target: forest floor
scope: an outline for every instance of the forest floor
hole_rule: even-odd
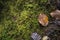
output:
[[[49,5],[47,5],[47,0],[0,0],[0,8],[1,6],[0,11],[1,11],[0,16],[0,40],[31,40],[30,37],[31,37],[31,33],[36,32],[39,34],[42,34],[43,32],[43,30],[39,27],[41,27],[39,23],[38,22],[38,15],[43,12],[44,13],[49,17],[50,20],[49,12],[50,13],[54,8],[55,10],[55,6]],[[43,28],[44,28],[44,27],[43,26]]]

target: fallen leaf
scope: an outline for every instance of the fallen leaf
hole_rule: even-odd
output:
[[[56,19],[60,19],[60,10],[56,10],[50,13],[50,14],[52,17]]]
[[[48,20],[48,16],[42,13],[42,14],[39,15],[38,19],[39,23],[43,25],[43,26],[47,26],[49,21]]]

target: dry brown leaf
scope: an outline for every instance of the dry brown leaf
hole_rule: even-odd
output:
[[[60,10],[56,10],[50,13],[50,14],[52,17],[56,19],[60,19]]]
[[[38,19],[39,23],[43,25],[43,26],[47,26],[49,21],[48,22],[48,18],[47,15],[46,15],[42,13],[42,14],[39,15]]]

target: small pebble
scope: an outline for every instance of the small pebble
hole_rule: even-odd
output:
[[[41,39],[44,40],[49,40],[51,39],[47,36],[45,36]]]

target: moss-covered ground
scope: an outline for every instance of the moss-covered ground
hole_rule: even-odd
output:
[[[49,18],[49,14],[54,8],[55,7],[51,5],[47,5],[47,0],[0,0],[0,40],[31,40],[30,35],[31,37],[31,33],[36,32],[40,34],[44,33],[43,32],[41,28],[40,30],[40,26],[38,22],[38,16],[41,12],[45,13]]]

